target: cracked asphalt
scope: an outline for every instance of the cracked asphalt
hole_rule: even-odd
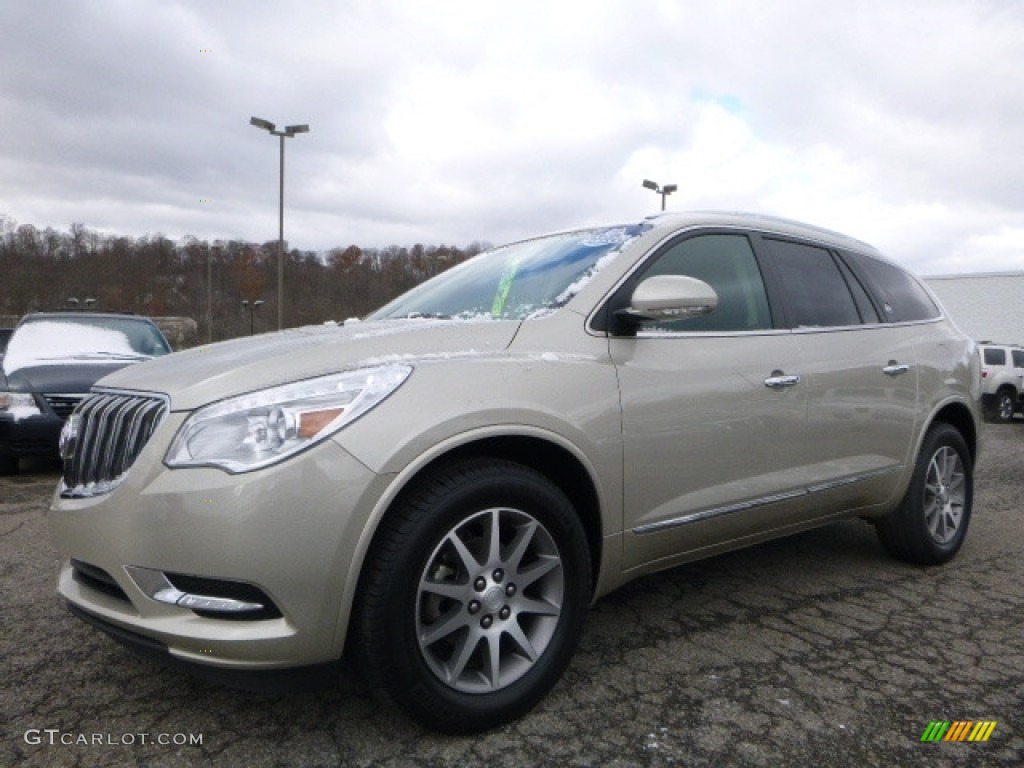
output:
[[[318,692],[269,696],[219,688],[147,662],[71,616],[54,593],[59,556],[48,542],[45,516],[58,468],[36,464],[18,476],[0,478],[0,655],[2,666],[0,766],[495,766],[1024,766],[1024,422],[986,427],[977,474],[974,516],[965,547],[952,563],[932,570],[904,565],[887,558],[869,525],[853,520],[645,578],[598,602],[589,617],[581,646],[565,678],[534,712],[514,724],[476,737],[456,738],[429,734],[377,703],[351,670],[342,669],[338,683]],[[982,743],[921,743],[921,735],[932,720],[997,721],[990,739]]]

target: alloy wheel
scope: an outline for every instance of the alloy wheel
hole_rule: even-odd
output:
[[[419,581],[415,626],[420,654],[433,674],[448,686],[464,693],[490,693],[507,687],[527,673],[542,655],[555,634],[566,593],[562,561],[553,537],[539,521],[523,511],[507,508],[491,508],[472,515],[453,527],[442,539],[428,560]]]
[[[925,520],[930,533],[937,543],[944,544],[952,540],[960,527],[967,495],[964,466],[959,454],[951,446],[942,446],[932,457],[929,463],[925,480],[924,505]]]

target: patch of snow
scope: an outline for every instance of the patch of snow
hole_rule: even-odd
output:
[[[6,374],[29,366],[59,364],[64,365],[73,364],[92,365],[105,363],[123,365],[126,360],[136,361],[149,358],[140,354],[133,348],[126,334],[113,329],[66,322],[40,320],[23,324],[12,337],[6,353],[3,358],[3,369]]]
[[[459,315],[449,318],[399,318],[376,321],[368,324],[368,330],[353,335],[352,339],[359,339],[372,338],[408,332],[449,326],[453,324],[462,323],[495,322],[495,318],[488,313],[476,313]]]
[[[602,270],[618,256],[619,251],[615,250],[604,255],[595,262],[593,266],[589,269],[575,281],[559,294],[555,301],[556,304],[563,304],[576,295]]]
[[[426,362],[461,358],[480,357],[483,353],[471,349],[462,351],[438,353],[424,353],[420,354],[406,353],[397,353],[360,360],[356,367],[371,367],[396,363]]]
[[[587,236],[581,243],[585,247],[599,247],[611,245],[622,246],[633,237],[628,235],[625,227],[617,227],[595,232]]]
[[[7,411],[7,413],[11,414],[15,422],[17,422],[24,418],[26,418],[40,414],[39,409],[34,406],[15,406]]]

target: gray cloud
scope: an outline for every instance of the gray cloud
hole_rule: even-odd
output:
[[[43,0],[0,8],[0,26],[8,32],[0,56],[0,213],[39,226],[67,227],[72,222],[124,234],[272,240],[277,232],[277,141],[247,124],[251,114],[282,124],[309,123],[312,132],[287,141],[286,236],[295,247],[321,249],[349,244],[498,241],[577,224],[635,218],[657,209],[658,199],[639,186],[643,177],[680,184],[674,207],[753,209],[807,220],[866,238],[922,272],[1024,268],[1024,161],[1017,136],[1024,114],[1024,6],[1014,2],[942,0],[824,5],[810,0],[697,2],[517,3],[290,2],[103,0],[84,3]]]

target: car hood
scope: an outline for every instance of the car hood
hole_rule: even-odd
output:
[[[345,370],[399,361],[410,362],[466,355],[482,355],[501,351],[508,347],[520,325],[519,321],[471,321],[415,319],[307,327],[223,342],[173,354],[124,369],[104,378],[99,384],[104,387],[159,393],[169,396],[172,410],[192,410],[205,404],[238,394]]]
[[[80,361],[72,361],[67,364],[56,361],[52,364],[42,365],[33,365],[11,371],[6,374],[6,385],[9,390],[19,392],[34,392],[50,394],[78,394],[87,393],[98,380],[130,364],[125,361],[94,363],[84,363]],[[0,374],[0,380],[5,378]]]

